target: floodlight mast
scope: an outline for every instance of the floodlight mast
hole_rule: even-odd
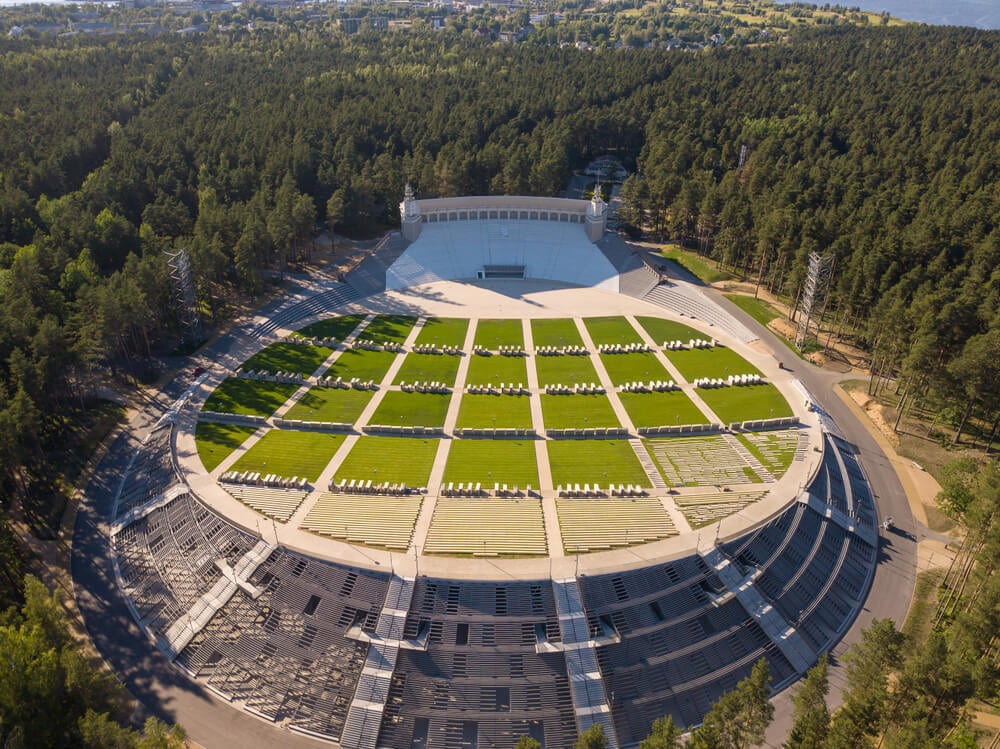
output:
[[[203,339],[201,331],[200,318],[197,306],[193,279],[191,273],[189,256],[186,249],[181,249],[174,252],[165,251],[175,308],[178,318],[182,342],[194,345],[201,343]]]
[[[809,254],[809,264],[803,293],[801,309],[796,330],[795,341],[796,346],[801,350],[808,339],[812,323],[814,311],[824,306],[825,301],[833,275],[836,259],[835,255],[829,254],[821,256],[817,251]],[[816,324],[817,334],[821,322],[822,312]]]

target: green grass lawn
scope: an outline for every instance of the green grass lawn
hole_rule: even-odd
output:
[[[643,393],[617,393],[635,427],[671,426],[708,423],[708,420],[683,391],[671,391],[669,392]]]
[[[714,269],[695,253],[685,251],[677,247],[670,247],[661,251],[661,256],[677,263],[697,277],[704,283],[708,284],[731,279],[731,275],[725,272]]]
[[[736,437],[762,464],[769,471],[776,476],[782,476],[791,465],[794,459],[798,441],[798,430],[780,430],[771,432],[737,433]]]
[[[207,471],[211,472],[237,448],[256,431],[255,427],[203,422],[198,422],[196,429],[196,443],[199,455]]]
[[[379,384],[398,354],[382,351],[374,351],[358,349],[350,349],[342,352],[336,361],[326,370],[325,375],[335,378],[339,376],[347,381],[356,376],[363,381],[372,380]]]
[[[335,479],[371,479],[374,483],[387,481],[395,483],[405,483],[411,487],[423,487],[427,485],[440,440],[397,437],[361,436],[336,472]]]
[[[601,355],[601,361],[613,383],[617,386],[627,382],[638,381],[647,382],[651,380],[668,381],[673,378],[653,353],[634,353],[632,354],[609,354]]]
[[[359,337],[368,340],[372,340],[380,343],[389,341],[401,343],[405,341],[416,322],[416,318],[411,316],[395,315],[378,315],[369,323],[359,335]]]
[[[431,344],[441,347],[448,346],[463,347],[469,324],[468,319],[458,318],[440,318],[432,317],[427,319],[418,334],[415,343],[420,344]]]
[[[231,377],[222,382],[215,390],[203,406],[203,410],[227,413],[264,416],[269,417],[293,394],[297,391],[299,386],[292,384],[250,380]]]
[[[441,354],[424,354],[408,353],[395,379],[393,384],[399,384],[403,382],[411,383],[417,381],[436,381],[443,382],[450,386],[454,385],[461,358],[457,356]]]
[[[558,385],[556,384],[572,385],[578,383],[599,383],[598,376],[589,356],[566,356],[537,356],[533,358],[537,372],[539,385],[543,387],[548,384]]]
[[[639,323],[654,340],[659,347],[666,341],[681,340],[687,342],[692,339],[703,339],[712,337],[682,323],[661,318],[640,316],[636,318]]]
[[[524,347],[523,327],[521,319],[480,319],[477,324],[474,341],[474,345],[486,347],[491,350],[497,350],[500,345]]]
[[[720,378],[724,379],[730,375],[741,374],[760,374],[760,371],[732,349],[717,346],[712,348],[665,351],[665,355],[688,381],[703,377]]]
[[[335,435],[322,433],[272,429],[233,465],[232,470],[243,471],[247,470],[258,471],[263,474],[274,473],[284,477],[303,476],[313,483],[345,439],[345,435]]]
[[[366,315],[362,314],[355,314],[345,316],[333,317],[313,323],[296,332],[305,337],[312,337],[323,338],[332,337],[340,341],[348,337],[359,324],[365,319]]]
[[[621,427],[606,395],[550,395],[542,394],[541,399],[545,429]]]
[[[463,394],[456,425],[457,427],[482,429],[499,428],[531,428],[530,396],[492,395],[477,395]]]
[[[370,420],[369,424],[438,427],[443,427],[451,396],[446,394],[414,393],[406,393],[399,391],[391,391],[386,393],[382,401]]]
[[[293,419],[338,423],[353,423],[358,419],[365,407],[374,395],[374,391],[317,387],[309,390],[286,414],[286,418]]]
[[[565,318],[561,319],[531,319],[531,327],[533,344],[536,348],[540,346],[582,346],[583,342],[574,320]]]
[[[611,316],[607,317],[595,317],[585,318],[584,322],[589,334],[595,345],[641,343],[642,338],[625,317],[618,316]]]
[[[550,440],[545,443],[548,449],[553,485],[596,483],[606,489],[609,483],[622,483],[650,487],[651,483],[628,441],[624,440]]]
[[[787,402],[774,385],[768,383],[760,385],[737,386],[709,389],[699,389],[698,393],[705,402],[718,416],[721,422],[726,424],[748,420],[788,417],[793,415],[791,408]]]
[[[758,322],[765,326],[772,320],[782,315],[774,306],[761,299],[756,299],[750,296],[739,294],[724,294],[727,299],[747,313]]]
[[[501,383],[522,383],[527,387],[527,374],[525,357],[496,355],[486,356],[472,354],[466,380],[467,384],[478,385],[492,383],[497,386]]]
[[[492,489],[494,482],[524,488],[529,485],[537,489],[539,484],[534,441],[524,440],[457,439],[452,441],[443,479],[443,483],[476,482],[482,483],[484,488]]]
[[[334,352],[330,348],[284,342],[279,342],[265,348],[243,363],[242,369],[246,371],[262,369],[269,372],[283,371],[296,373],[309,376]]]

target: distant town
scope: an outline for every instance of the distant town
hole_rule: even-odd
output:
[[[128,33],[193,35],[262,33],[281,25],[314,27],[330,34],[375,34],[404,31],[452,31],[485,37],[500,43],[529,43],[576,47],[582,49],[661,47],[695,51],[724,44],[739,45],[766,43],[780,38],[796,28],[837,25],[873,26],[901,23],[889,16],[840,6],[800,4],[780,5],[768,0],[644,3],[639,0],[582,4],[566,0],[556,3],[481,0],[414,2],[399,0],[372,4],[270,0],[251,4],[223,1],[161,3],[150,0],[121,0],[115,3],[68,5],[31,5],[0,8],[0,34],[20,40],[41,36],[108,35]]]

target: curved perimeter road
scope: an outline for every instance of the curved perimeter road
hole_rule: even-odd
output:
[[[238,746],[242,749],[269,749],[274,746],[310,749],[329,744],[295,734],[234,708],[179,670],[155,648],[136,625],[115,581],[107,534],[115,495],[138,442],[191,382],[189,374],[181,374],[144,404],[117,436],[87,484],[74,529],[71,564],[76,600],[91,639],[108,664],[120,675],[129,691],[149,713],[169,722],[181,722],[192,740],[208,748]],[[881,539],[878,568],[866,603],[844,638],[831,653],[831,704],[838,704],[844,676],[837,659],[873,619],[889,617],[901,623],[907,613],[915,580],[917,538],[926,532],[914,519],[901,484],[885,453],[848,405],[832,389],[843,376],[824,371],[794,356],[773,334],[714,291],[705,292],[762,338],[805,386],[840,427],[845,437],[856,447],[869,480],[881,516],[893,515],[897,530]],[[775,697],[776,713],[765,746],[778,747],[784,740],[791,724],[790,689]],[[197,358],[209,364],[229,349],[228,335],[205,348]]]

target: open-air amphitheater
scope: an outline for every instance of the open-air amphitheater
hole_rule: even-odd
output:
[[[510,747],[527,734],[549,749],[567,749],[591,724],[600,723],[612,747],[635,745],[661,715],[690,727],[762,657],[768,660],[775,693],[791,684],[840,640],[864,603],[875,570],[878,535],[873,495],[853,449],[793,376],[752,332],[691,284],[664,277],[604,227],[605,205],[594,201],[510,197],[415,200],[409,192],[402,206],[402,231],[387,238],[346,280],[286,301],[233,335],[230,347],[144,439],[117,494],[111,544],[117,581],[147,638],[179,668],[237,708],[290,730],[353,748]]]

